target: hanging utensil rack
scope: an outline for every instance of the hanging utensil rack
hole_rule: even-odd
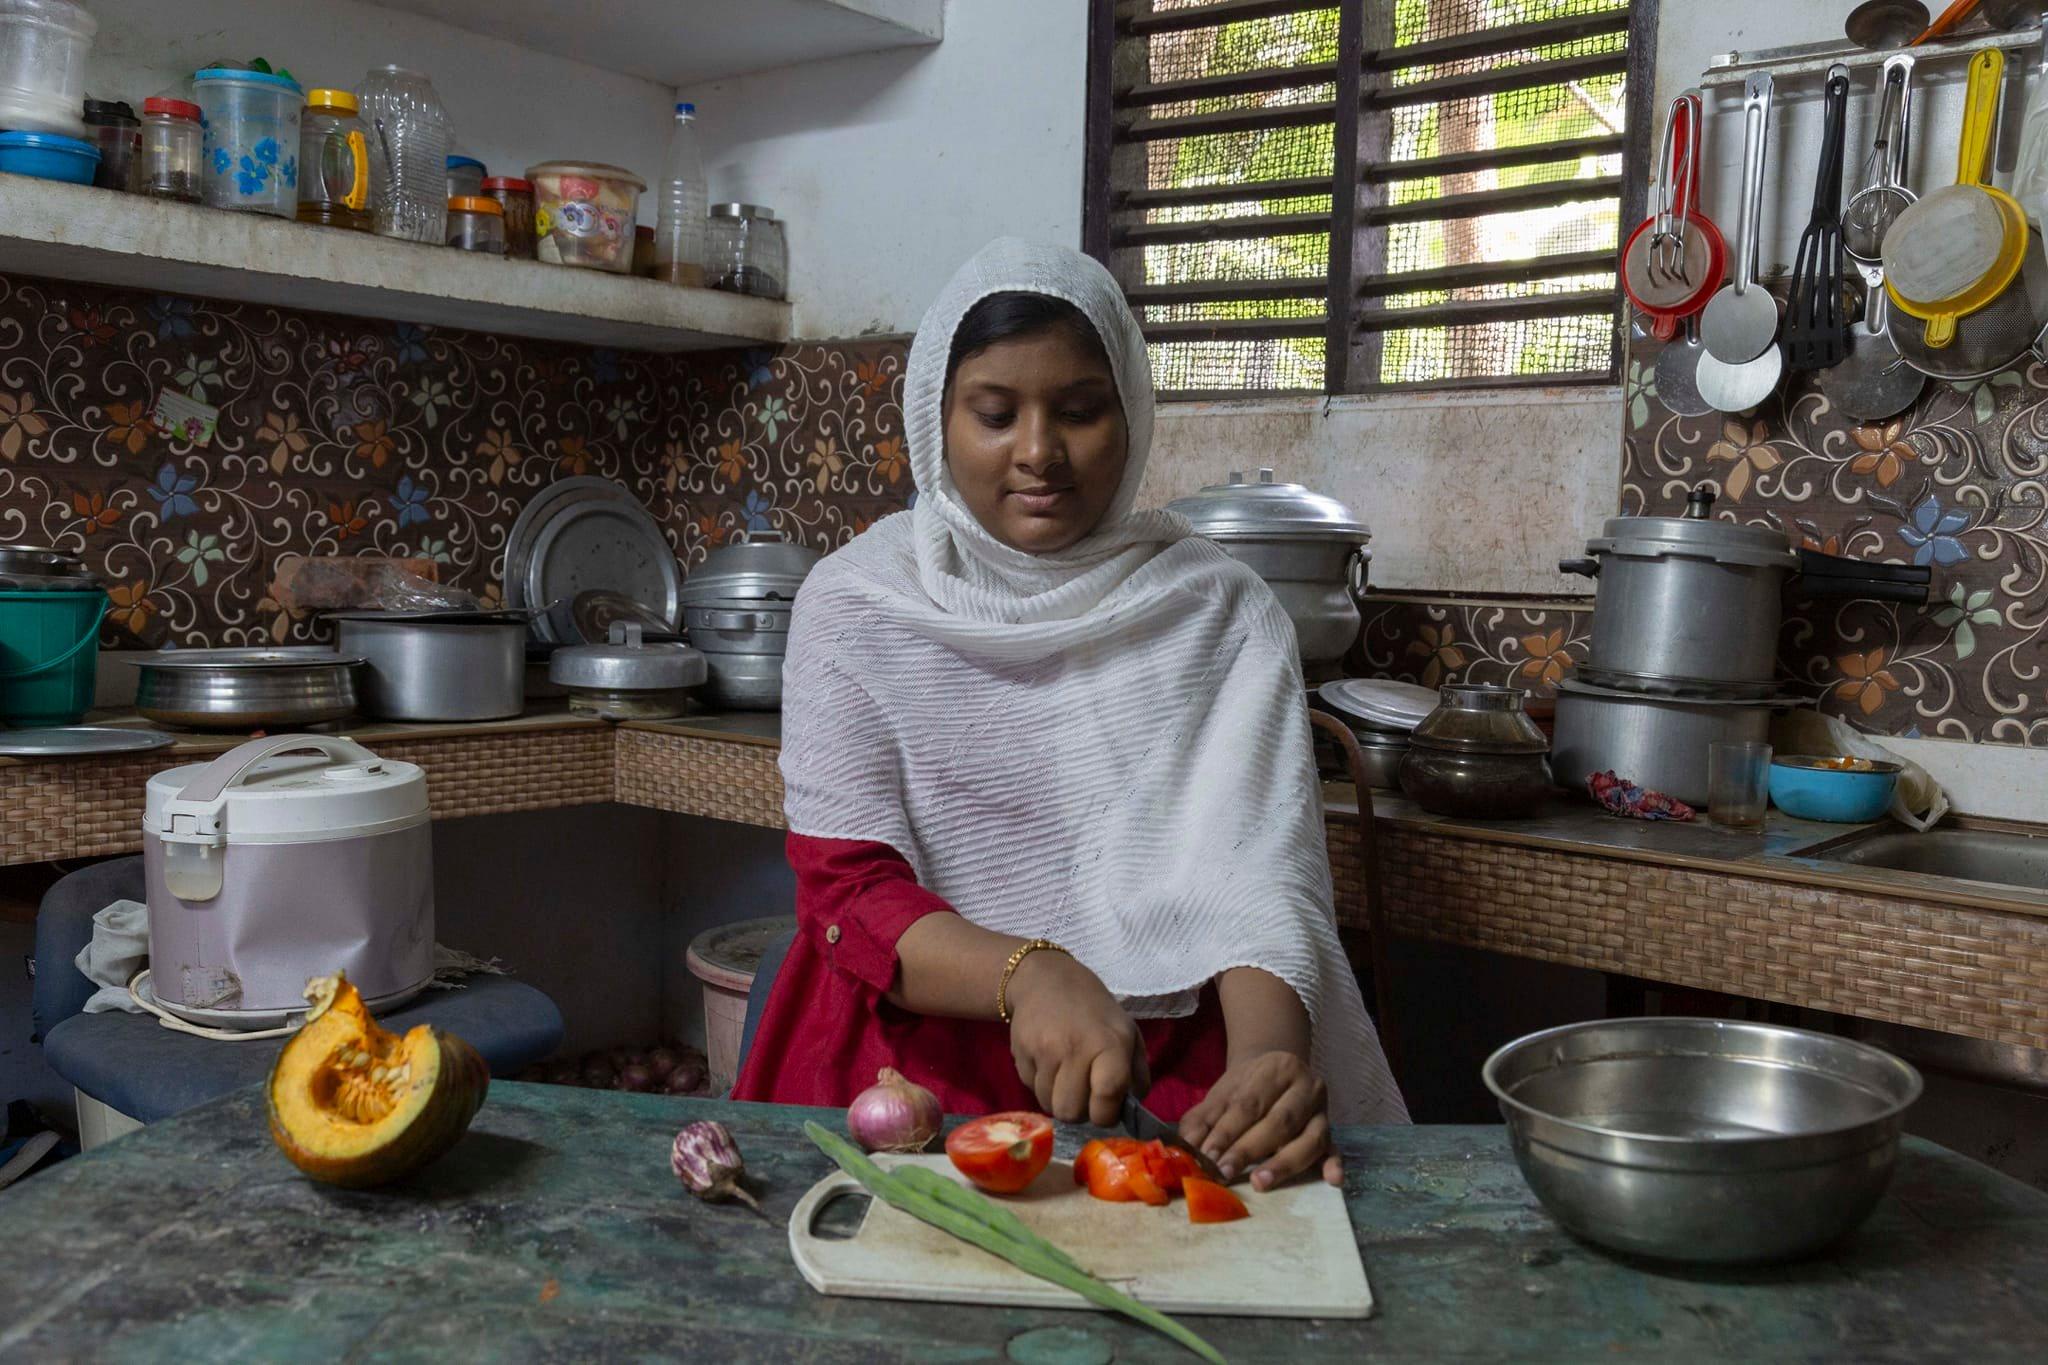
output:
[[[1697,85],[1704,87],[1740,85],[1752,70],[1768,69],[1779,79],[1822,74],[1838,63],[1852,69],[1880,66],[1893,52],[1858,48],[1842,39],[1769,48],[1721,52],[1711,58]],[[1981,51],[1996,48],[2012,51],[2041,45],[2044,31],[2038,24],[2009,31],[1981,32],[1962,39],[1926,44],[1911,50],[1918,63],[1931,64],[1953,59],[1966,60]]]

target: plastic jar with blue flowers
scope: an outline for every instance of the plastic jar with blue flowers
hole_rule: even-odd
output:
[[[210,67],[196,72],[193,84],[204,127],[203,166],[205,202],[216,207],[295,218],[298,199],[300,126],[305,97],[301,87],[288,77],[249,70]]]

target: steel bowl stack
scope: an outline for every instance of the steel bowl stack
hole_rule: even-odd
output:
[[[712,552],[704,564],[689,574],[680,596],[689,642],[704,655],[709,669],[704,698],[713,706],[741,709],[779,710],[782,694],[782,669],[794,601],[801,583],[822,557],[813,550],[786,542],[780,533],[763,531]]]
[[[1314,693],[1324,709],[1333,713],[1351,729],[1360,749],[1367,785],[1379,789],[1398,790],[1400,765],[1409,748],[1411,734],[1436,707],[1439,699],[1433,690],[1395,680],[1371,678],[1347,678],[1322,684]]]
[[[1609,519],[1581,558],[1561,561],[1560,570],[1595,578],[1598,583],[1589,658],[1557,691],[1552,769],[1560,786],[1583,793],[1588,776],[1609,770],[1630,783],[1697,805],[1708,800],[1708,748],[1715,743],[1767,740],[1773,714],[1812,700],[1780,684],[1775,667],[1786,586],[1801,596],[1857,598],[1925,603],[1930,572],[1924,567],[1866,562],[1796,549],[1789,535],[1768,525],[1748,525],[1712,516],[1713,489],[1703,484],[1691,494],[1683,517],[1623,516]]]

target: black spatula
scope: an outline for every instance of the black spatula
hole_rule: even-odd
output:
[[[1841,209],[1848,87],[1848,68],[1838,65],[1830,69],[1825,89],[1825,123],[1812,215],[1802,235],[1791,280],[1782,340],[1787,367],[1797,370],[1822,370],[1838,364],[1848,353],[1848,324],[1842,296],[1844,262]]]

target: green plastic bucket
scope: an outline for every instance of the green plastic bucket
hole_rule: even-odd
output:
[[[26,727],[76,724],[92,706],[96,688],[98,628],[109,604],[105,591],[96,588],[82,591],[0,591],[0,722]]]

